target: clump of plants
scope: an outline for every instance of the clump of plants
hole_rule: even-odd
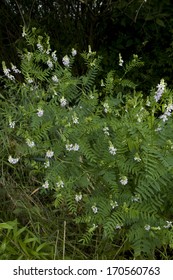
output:
[[[172,93],[162,78],[146,97],[146,93],[136,91],[136,83],[125,78],[130,76],[130,71],[138,70],[143,64],[136,54],[130,62],[125,63],[119,54],[119,73],[111,71],[96,84],[96,79],[100,69],[101,58],[89,48],[88,52],[81,54],[87,72],[81,76],[73,75],[73,65],[75,57],[80,55],[74,49],[68,54],[61,58],[56,51],[51,48],[48,36],[40,36],[34,28],[30,31],[23,30],[23,35],[27,44],[26,49],[20,50],[21,63],[19,67],[2,64],[4,74],[1,78],[4,85],[0,96],[1,108],[1,142],[6,139],[5,147],[1,148],[2,158],[1,163],[4,175],[7,171],[18,180],[15,174],[20,174],[21,170],[24,175],[23,190],[29,186],[31,193],[44,201],[44,207],[49,207],[78,226],[78,242],[91,245],[95,236],[99,237],[99,242],[115,244],[124,252],[129,251],[134,258],[154,258],[157,250],[164,248],[172,249],[173,243],[172,217],[173,213],[172,201],[173,197],[172,187],[173,171],[173,146]]]

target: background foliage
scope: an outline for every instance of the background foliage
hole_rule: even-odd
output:
[[[16,64],[18,59],[16,53],[16,47],[21,47],[23,43],[21,36],[20,26],[25,25],[30,28],[35,26],[50,35],[52,41],[55,48],[59,50],[60,55],[64,55],[73,47],[77,48],[79,52],[87,49],[89,45],[104,57],[102,68],[105,72],[117,67],[117,60],[118,54],[120,51],[126,60],[135,53],[139,55],[145,63],[146,67],[141,77],[138,77],[140,88],[149,88],[161,78],[160,75],[172,86],[172,81],[171,77],[172,69],[172,47],[173,41],[172,37],[173,23],[172,17],[173,7],[170,0],[164,0],[160,1],[154,0],[131,0],[108,0],[76,0],[68,1],[60,0],[56,1],[38,0],[2,0],[0,11],[1,20],[0,29],[0,60],[11,61]],[[83,71],[78,67],[78,71]]]

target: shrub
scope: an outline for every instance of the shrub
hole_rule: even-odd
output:
[[[172,126],[172,91],[167,88],[164,79],[153,89],[148,97],[141,92],[137,92],[135,83],[126,79],[126,75],[144,65],[135,54],[131,62],[125,64],[119,55],[121,69],[119,73],[112,71],[102,78],[99,86],[94,82],[99,72],[101,58],[96,56],[89,46],[88,52],[82,54],[87,70],[83,76],[73,76],[73,63],[77,52],[73,49],[71,55],[67,55],[61,59],[52,50],[47,36],[43,37],[38,34],[36,28],[31,31],[22,32],[28,45],[26,49],[20,52],[21,60],[20,71],[13,65],[9,69],[3,61],[4,78],[2,78],[5,86],[1,95],[1,106],[2,118],[1,123],[2,137],[6,143],[2,151],[2,166],[4,175],[7,169],[14,176],[23,172],[25,180],[24,185],[33,177],[34,185],[30,186],[32,194],[42,197],[46,208],[51,202],[60,213],[64,213],[74,222],[80,225],[82,229],[82,236],[79,235],[79,241],[85,244],[92,242],[92,237],[98,234],[101,240],[118,244],[123,243],[123,247],[133,251],[134,258],[154,258],[155,250],[164,246],[172,247],[173,234],[171,221],[173,212],[172,203],[173,145]]]

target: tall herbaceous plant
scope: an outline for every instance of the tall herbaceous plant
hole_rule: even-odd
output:
[[[42,196],[46,194],[53,199],[54,207],[62,211],[66,209],[72,221],[85,229],[79,242],[88,243],[92,242],[92,237],[99,233],[100,239],[122,244],[134,252],[134,257],[152,256],[156,248],[167,247],[173,248],[173,231],[172,227],[173,209],[173,146],[172,91],[167,88],[165,82],[162,78],[153,88],[150,93],[137,92],[135,83],[128,79],[131,70],[140,71],[142,63],[136,54],[129,63],[124,63],[120,53],[119,58],[119,74],[115,71],[110,72],[98,82],[98,75],[100,68],[100,58],[90,49],[82,54],[85,72],[81,77],[73,74],[73,64],[78,54],[75,49],[63,57],[50,47],[49,36],[39,36],[35,28],[30,31],[23,31],[23,36],[26,40],[28,47],[20,51],[21,63],[19,67],[2,63],[3,73],[1,79],[3,86],[0,97],[1,107],[1,134],[6,140],[6,145],[1,150],[3,171],[11,166],[11,172],[19,170],[21,166],[30,172],[37,183],[31,191]]]

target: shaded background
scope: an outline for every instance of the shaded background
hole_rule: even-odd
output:
[[[50,37],[53,48],[58,50],[58,56],[60,57],[71,51],[72,46],[80,52],[88,49],[89,43],[93,49],[103,56],[102,66],[102,70],[106,72],[112,69],[117,69],[118,65],[118,54],[121,53],[124,60],[129,60],[133,54],[138,54],[146,64],[139,78],[139,82],[140,88],[144,90],[156,85],[163,77],[171,88],[173,85],[172,77],[173,67],[173,5],[171,0],[115,0],[22,0],[1,0],[0,9],[0,61],[12,62],[17,65],[18,61],[17,48],[21,49],[24,45],[24,41],[22,37],[22,26],[39,28],[41,33],[46,32]]]

